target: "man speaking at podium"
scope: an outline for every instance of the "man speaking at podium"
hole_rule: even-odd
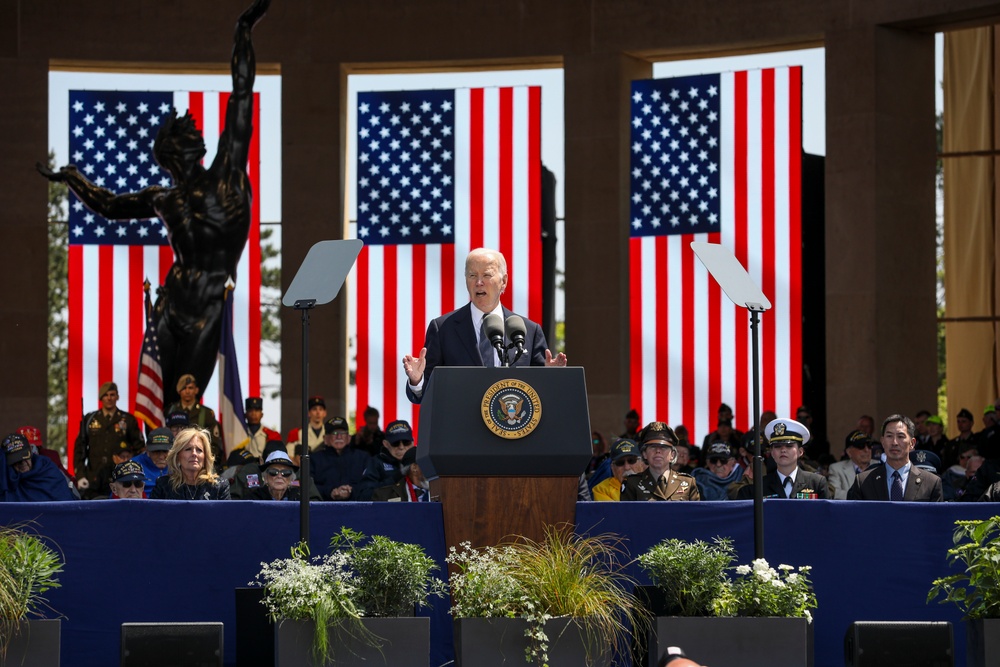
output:
[[[487,315],[496,314],[504,321],[515,313],[500,306],[500,299],[507,286],[508,280],[506,260],[500,252],[480,247],[470,252],[465,261],[465,279],[471,303],[431,321],[427,330],[424,346],[416,358],[408,354],[403,357],[403,366],[408,379],[406,394],[411,402],[419,404],[431,374],[437,366],[480,366],[493,367],[501,365],[496,349],[492,347],[484,332],[484,320]],[[567,359],[564,353],[553,356],[549,349],[542,328],[537,324],[523,317],[525,333],[523,354],[512,366],[566,366]]]

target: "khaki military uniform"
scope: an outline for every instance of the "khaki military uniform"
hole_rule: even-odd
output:
[[[91,486],[89,496],[93,497],[100,485],[101,480],[109,478],[115,464],[112,457],[114,453],[129,449],[133,454],[138,452],[145,446],[136,418],[116,408],[110,416],[99,410],[89,413],[83,417],[74,447],[74,472],[77,478],[86,478]]]
[[[687,500],[696,501],[701,499],[695,479],[689,475],[669,470],[665,473],[658,483],[648,469],[641,474],[628,477],[622,487],[621,496],[621,501],[639,500],[662,501],[682,501]]]

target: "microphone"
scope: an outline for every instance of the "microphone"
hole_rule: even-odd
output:
[[[511,341],[511,347],[516,349],[516,354],[511,364],[516,363],[525,352],[525,345],[526,327],[523,319],[519,316],[515,315],[510,315],[505,322],[505,329],[507,338]]]
[[[497,350],[501,365],[506,367],[506,356],[504,348],[504,331],[503,322],[500,316],[494,313],[490,313],[485,317],[483,325],[484,333],[492,346]]]

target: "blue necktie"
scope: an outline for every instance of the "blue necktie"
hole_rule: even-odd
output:
[[[892,483],[890,495],[890,501],[903,501],[903,486],[899,470],[893,472],[892,479]]]
[[[495,357],[493,348],[485,332],[485,319],[488,314],[483,316],[480,326],[479,341],[479,350],[484,367],[495,367]]]
[[[786,498],[790,498],[791,496],[793,481],[790,476],[786,476],[783,485],[786,497]]]

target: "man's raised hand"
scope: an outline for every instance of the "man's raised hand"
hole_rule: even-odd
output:
[[[408,378],[411,385],[416,386],[422,379],[426,365],[426,354],[427,350],[425,346],[419,351],[419,356],[415,358],[410,355],[405,355],[402,360],[404,370]]]

